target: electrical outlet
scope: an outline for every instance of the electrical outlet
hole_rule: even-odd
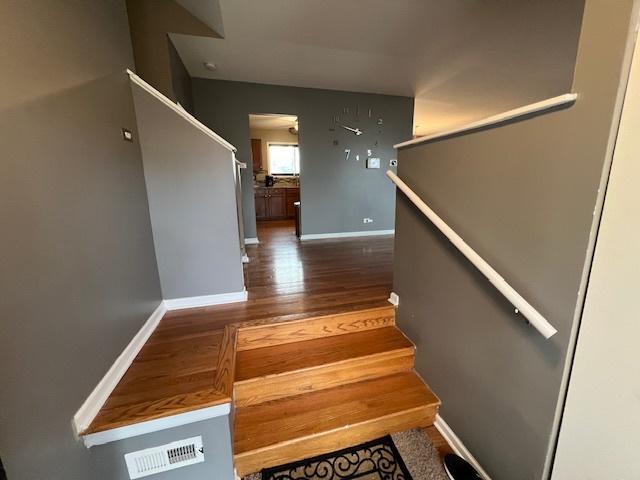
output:
[[[363,218],[363,222],[364,224],[373,223],[373,219],[366,217],[368,218]]]

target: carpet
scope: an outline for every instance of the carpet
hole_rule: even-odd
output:
[[[392,435],[334,452],[276,467],[266,469],[259,473],[247,476],[244,480],[422,480],[448,480],[438,453],[422,430],[416,429]]]
[[[415,429],[398,433],[391,436],[398,450],[414,480],[449,480],[444,468],[439,454],[423,430],[419,429]]]

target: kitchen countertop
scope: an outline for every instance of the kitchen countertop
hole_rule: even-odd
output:
[[[295,188],[300,188],[299,185],[280,185],[276,184],[270,187],[264,186],[266,185],[254,184],[254,188],[284,188],[288,189]]]

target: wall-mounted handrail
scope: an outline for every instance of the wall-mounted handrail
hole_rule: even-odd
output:
[[[227,149],[233,152],[237,151],[236,147],[235,147],[190,114],[179,104],[172,101],[129,69],[125,70],[132,82],[139,86],[154,97],[173,110],[187,121]]]
[[[463,133],[492,125],[509,121],[532,114],[546,111],[570,103],[575,102],[577,98],[577,94],[573,93],[568,93],[514,109],[445,131],[423,136],[394,145],[394,148],[402,148],[419,144],[449,136]]]
[[[415,192],[394,173],[389,170],[386,174],[393,182],[424,214],[475,267],[512,303],[518,313],[522,313],[533,326],[547,339],[554,335],[557,331],[549,322],[510,285],[450,227],[430,208],[420,198]]]
[[[247,164],[236,159],[235,154],[234,155],[233,159],[235,164],[240,168],[242,169],[246,169],[247,168]]]

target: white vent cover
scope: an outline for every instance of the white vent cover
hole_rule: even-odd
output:
[[[203,462],[204,456],[202,437],[200,436],[174,442],[160,446],[129,453],[124,455],[130,478],[135,479],[193,464]]]

